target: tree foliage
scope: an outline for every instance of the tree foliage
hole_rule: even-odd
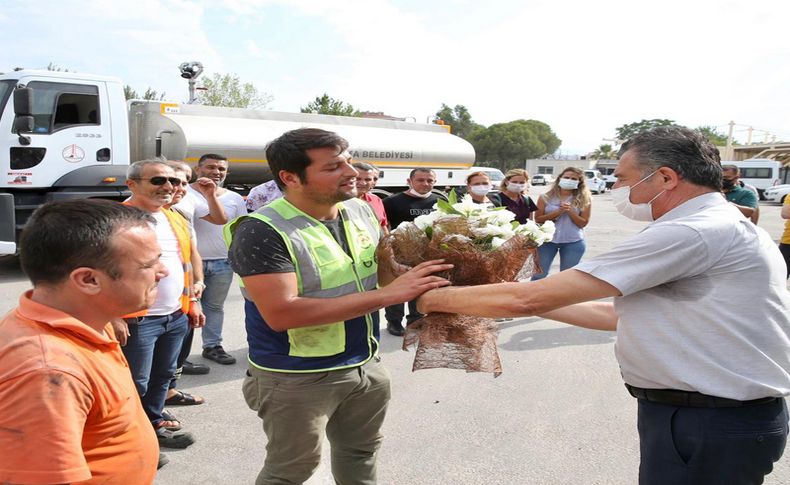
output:
[[[613,160],[617,159],[617,151],[613,149],[613,146],[609,144],[602,144],[589,155],[592,159],[601,160]]]
[[[717,146],[724,146],[727,144],[727,140],[728,136],[719,132],[718,131],[715,126],[701,126],[695,129],[700,132],[707,137],[710,142]]]
[[[162,92],[161,94],[149,87],[145,91],[142,96],[138,94],[138,92],[128,85],[124,85],[124,90],[125,100],[135,99],[139,99],[160,101],[165,99],[166,93]]]
[[[321,114],[343,116],[358,116],[361,114],[352,105],[331,97],[326,92],[322,96],[318,96],[306,106],[299,109],[303,113]]]
[[[463,105],[456,105],[453,109],[442,102],[441,108],[436,113],[436,118],[441,120],[451,127],[451,133],[465,139],[469,140],[473,132],[485,127],[474,122],[467,108]]]
[[[469,141],[473,144],[476,151],[477,163],[484,166],[497,167],[504,171],[514,168],[524,168],[526,159],[536,158],[556,151],[562,142],[551,129],[548,124],[535,120],[517,120],[506,123],[494,124],[487,128],[480,128],[473,131]]]
[[[659,126],[675,126],[676,124],[674,120],[664,119],[654,119],[648,120],[644,119],[640,121],[622,125],[616,129],[617,138],[620,140],[625,141],[637,134]]]
[[[202,82],[203,89],[197,93],[197,102],[204,105],[242,108],[265,109],[274,98],[270,94],[261,92],[251,83],[242,83],[238,75],[234,74],[222,74],[216,73],[212,76],[204,78]]]

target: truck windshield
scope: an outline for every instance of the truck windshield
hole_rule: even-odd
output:
[[[13,90],[14,85],[16,81],[12,80],[4,80],[0,82],[0,115],[1,117],[5,109],[6,104]]]

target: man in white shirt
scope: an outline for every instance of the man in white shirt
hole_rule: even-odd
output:
[[[191,434],[178,431],[182,424],[163,415],[166,394],[176,369],[177,358],[189,326],[200,327],[205,323],[199,300],[192,295],[190,263],[191,259],[192,241],[188,225],[182,216],[164,207],[171,203],[175,188],[181,181],[165,161],[149,160],[132,163],[127,172],[127,185],[133,195],[125,204],[149,211],[156,221],[155,232],[162,252],[160,261],[167,269],[169,275],[159,281],[156,301],[145,311],[112,321],[118,338],[121,344],[145,411],[155,430],[161,447],[186,448],[195,441]]]
[[[203,357],[224,365],[234,364],[237,360],[225,351],[222,345],[222,330],[224,318],[224,303],[233,279],[233,272],[228,263],[228,250],[222,235],[222,225],[215,224],[203,218],[194,218],[194,226],[197,238],[197,248],[203,260],[203,271],[205,288],[202,294],[202,307],[206,317],[206,324],[202,329]],[[195,170],[199,179],[210,179],[216,186],[216,197],[228,221],[247,214],[245,200],[238,194],[222,187],[228,172],[228,162],[225,156],[214,154],[204,154],[199,160]],[[188,195],[195,201],[196,215],[204,213],[208,207],[208,201],[197,189],[196,184],[191,184]]]
[[[429,291],[417,303],[420,312],[449,312],[494,317],[538,315],[583,327],[617,331],[616,354],[627,389],[638,401],[638,425],[641,457],[640,484],[760,484],[783,453],[788,433],[788,415],[784,397],[790,394],[790,302],[782,256],[769,235],[742,216],[721,194],[722,176],[718,150],[699,132],[677,127],[661,127],[636,135],[622,146],[612,194],[616,209],[628,218],[653,223],[608,253],[590,259],[569,270],[532,283],[492,285]],[[614,296],[614,303],[593,301]]]

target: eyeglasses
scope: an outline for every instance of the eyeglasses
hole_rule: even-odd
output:
[[[176,177],[154,176],[156,177],[144,178],[140,178],[136,180],[145,180],[149,181],[152,185],[157,186],[161,186],[168,182],[173,186],[178,186],[187,185],[187,183]]]

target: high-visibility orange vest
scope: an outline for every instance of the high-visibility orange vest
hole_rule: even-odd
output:
[[[188,313],[190,302],[190,284],[192,280],[191,249],[191,234],[187,220],[175,211],[171,209],[162,209],[162,212],[166,217],[177,238],[180,257],[184,271],[184,288],[180,297],[181,309],[184,313]],[[147,315],[147,309],[124,316],[123,318],[128,318],[141,317]]]

